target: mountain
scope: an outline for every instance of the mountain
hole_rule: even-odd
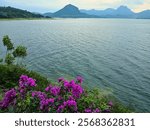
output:
[[[109,8],[105,10],[96,10],[94,9],[90,10],[86,10],[82,9],[80,10],[83,14],[84,13],[91,15],[95,15],[100,16],[108,15],[114,13],[115,10],[110,8]]]
[[[48,17],[52,17],[53,13],[49,12],[45,13],[44,12],[43,16]]]
[[[94,10],[96,9],[88,10],[83,10],[85,9],[79,10],[79,8],[73,5],[69,4],[70,5],[67,5],[63,8],[59,10],[58,11],[53,13],[49,12],[44,14],[34,13],[32,13],[28,11],[15,8],[11,7],[0,7],[0,18],[41,18],[45,17],[47,18],[51,17],[70,18],[129,18],[146,19],[150,19],[150,10],[146,10],[138,13],[135,13],[130,9],[126,6],[121,6],[116,9],[110,8],[103,10]]]
[[[109,8],[104,10],[79,10],[83,13],[84,13],[92,15],[96,15],[101,17],[112,18],[130,18],[134,17],[135,13],[132,11],[126,6],[121,6],[116,9]]]
[[[15,8],[11,7],[0,7],[0,18],[42,18],[43,16],[43,15],[32,13],[28,11]]]
[[[119,15],[131,15],[135,13],[133,12],[126,6],[120,6],[120,7],[116,9],[115,13]]]
[[[65,7],[54,13],[45,13],[44,16],[58,17],[63,18],[87,18],[98,17],[96,16],[91,16],[91,15],[80,12],[80,10],[78,9],[79,8],[73,5],[69,4],[65,6]]]
[[[113,14],[114,17],[125,18],[133,18],[135,15],[136,14],[132,11],[126,6],[120,6],[120,7],[116,9],[114,15]]]
[[[139,19],[150,19],[150,10],[147,10],[143,11],[139,13],[136,14],[136,18]]]

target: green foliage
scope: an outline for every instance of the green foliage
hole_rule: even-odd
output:
[[[82,96],[78,102],[79,105],[78,108],[81,112],[82,110],[83,112],[84,108],[89,108],[87,107],[92,108],[96,108],[94,109],[98,108],[103,111],[104,110],[110,107],[108,105],[108,100],[106,100],[105,96],[107,95],[103,95],[103,93],[99,90],[101,89],[95,89],[97,88],[90,90],[87,88],[85,90],[85,94]]]
[[[6,46],[10,43],[10,39],[9,39],[8,35],[7,35],[3,37],[3,45]]]
[[[28,75],[31,77],[35,78],[37,82],[38,86],[37,84],[36,90],[39,91],[39,90],[43,90],[43,88],[51,83],[49,80],[38,73],[37,73],[33,71],[28,70],[23,67],[16,65],[6,65],[0,64],[0,86],[3,86],[1,87],[2,89],[5,85],[5,89],[8,89],[18,85],[18,81],[19,77],[23,74]]]
[[[0,18],[42,18],[43,16],[39,14],[34,14],[25,10],[18,9],[10,7],[0,7]]]
[[[19,45],[21,46],[17,46],[17,47],[14,51],[13,53],[14,57],[23,57],[27,56],[27,48],[23,46]]]
[[[13,42],[12,44],[11,40],[8,35],[6,35],[4,36],[2,42],[3,40],[3,45],[7,47],[6,55],[4,60],[6,64],[8,64],[9,65],[14,63],[15,58],[17,58],[18,61],[20,57],[21,58],[23,59],[26,55],[27,57],[27,48],[23,46],[20,45],[15,48],[14,47]],[[1,58],[0,61],[1,62],[2,62]],[[12,49],[13,51],[14,52],[11,51]],[[9,50],[9,54],[8,52]],[[17,63],[18,65],[18,62]]]
[[[17,103],[15,107],[14,108],[13,112],[20,113],[27,113],[31,112],[29,113],[34,112],[39,112],[39,110],[37,110],[38,102],[34,100],[33,99],[31,96],[30,92],[29,91],[26,95],[26,96],[22,101],[22,99],[20,95],[17,95],[18,99],[17,97]]]
[[[7,51],[14,49],[13,42],[12,44],[11,40],[8,35],[7,35],[3,37],[3,45],[7,47]]]
[[[0,63],[4,62],[3,61],[3,59],[0,59]]]
[[[13,64],[13,63],[15,59],[12,54],[8,53],[6,56],[5,61],[5,63],[9,65]]]
[[[116,99],[115,98],[115,97],[108,93],[106,93],[100,89],[96,88],[92,89],[85,88],[85,94],[79,99],[78,104],[78,109],[79,111],[83,111],[84,109],[89,107],[90,108],[98,108],[103,111],[104,110],[105,110],[110,109],[112,114],[113,113],[129,113],[133,111],[132,108],[127,107],[122,104],[121,102]],[[109,104],[108,106],[108,102],[110,101],[113,101],[113,106],[112,108],[111,106],[111,110]]]
[[[115,113],[128,113],[135,112],[135,111],[132,105],[131,104],[124,106],[126,105],[124,105],[117,99],[113,96],[109,96],[106,98],[111,99],[112,99],[113,103],[114,101],[114,107],[113,105],[112,112]]]

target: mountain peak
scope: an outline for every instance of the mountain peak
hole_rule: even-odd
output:
[[[74,9],[78,10],[78,7],[75,6],[71,4],[66,5],[63,9]]]
[[[124,5],[122,5],[117,8],[121,8],[128,9],[128,7]]]
[[[123,6],[123,5],[119,7],[116,9],[116,10],[119,15],[132,15],[133,13],[127,6]]]
[[[131,11],[127,6],[123,6],[123,5],[117,8],[118,11],[126,10]]]
[[[71,4],[69,4],[67,5],[58,11],[53,14],[54,16],[59,17],[87,17],[87,14],[85,14],[81,13],[79,9],[77,9],[79,8]]]

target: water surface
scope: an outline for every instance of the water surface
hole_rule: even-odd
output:
[[[127,105],[131,105],[139,112],[150,112],[150,20],[117,19],[60,19],[58,20],[28,20],[0,21],[0,39],[2,39],[3,35],[9,35],[15,44],[20,44],[25,45],[28,49],[28,55],[25,61],[29,69],[32,69],[42,73],[52,79],[56,79],[61,76],[70,77],[74,77],[78,75],[82,75],[85,80],[85,85],[92,87],[96,86],[103,88],[110,88],[116,96],[118,98]],[[2,42],[1,41],[0,47],[2,51],[0,51],[0,55],[5,55],[5,50],[2,46]]]

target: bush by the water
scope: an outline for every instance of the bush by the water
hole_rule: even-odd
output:
[[[74,80],[69,81],[63,78],[58,78],[58,82],[52,83],[42,76],[35,72],[26,70],[25,68],[14,65],[0,65],[0,101],[0,112],[16,112],[14,113],[23,112],[82,112],[80,113],[87,112],[89,113],[94,112],[130,112],[130,110],[119,103],[113,102],[113,100],[106,95],[102,95],[104,94],[98,89],[90,89],[82,87],[83,78],[82,77],[78,77]]]

